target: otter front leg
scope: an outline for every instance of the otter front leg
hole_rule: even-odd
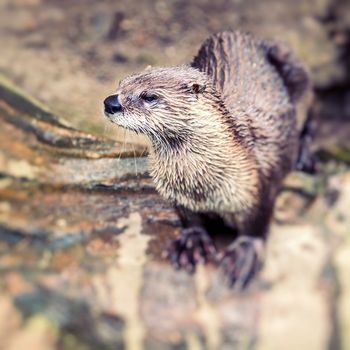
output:
[[[176,209],[179,215],[183,228],[180,237],[174,240],[166,251],[165,254],[170,260],[174,267],[178,269],[183,268],[192,273],[194,272],[197,263],[206,263],[210,255],[216,254],[216,249],[212,240],[205,228],[202,215],[191,211],[179,205]]]
[[[246,288],[262,267],[264,259],[265,243],[268,231],[269,223],[273,210],[273,206],[275,195],[271,190],[270,193],[262,192],[262,197],[266,199],[260,202],[260,206],[256,209],[255,213],[247,213],[234,216],[239,235],[226,249],[223,257],[221,261],[221,266],[229,286],[239,290]]]
[[[264,240],[261,238],[246,236],[239,236],[226,250],[221,263],[225,276],[230,287],[240,290],[244,289],[255,276],[262,266],[264,245]]]

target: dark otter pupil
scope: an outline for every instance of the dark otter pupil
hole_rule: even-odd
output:
[[[144,101],[149,102],[153,102],[157,100],[158,98],[158,96],[152,93],[145,93],[141,94],[141,97]]]

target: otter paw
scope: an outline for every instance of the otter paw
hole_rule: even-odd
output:
[[[255,238],[247,236],[241,236],[236,239],[226,250],[222,259],[221,265],[226,279],[230,287],[239,290],[246,288],[247,286],[260,269],[262,265],[263,245],[263,240],[259,238]]]
[[[216,253],[216,249],[212,240],[206,231],[200,227],[191,227],[182,230],[181,236],[173,241],[169,247],[165,252],[165,257],[169,258],[173,266],[177,269],[183,268],[192,274],[195,270],[196,263],[206,263],[211,254],[212,255]]]

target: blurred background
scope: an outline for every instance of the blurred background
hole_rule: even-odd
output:
[[[337,140],[349,141],[350,103],[349,91],[350,79],[350,41],[349,37],[350,19],[349,1],[343,0],[284,1],[272,0],[258,1],[222,0],[214,1],[201,0],[189,1],[182,0],[158,1],[116,1],[22,0],[2,0],[0,4],[0,40],[3,49],[0,58],[0,71],[26,91],[48,105],[56,113],[66,118],[72,124],[84,130],[105,132],[100,103],[117,85],[118,81],[130,73],[142,70],[149,65],[159,66],[189,63],[208,34],[222,30],[237,29],[249,31],[266,38],[277,38],[287,43],[310,68],[317,95],[316,104],[320,104],[320,116],[323,121],[318,131],[319,138],[336,136]]]
[[[0,0],[0,336],[0,350],[99,349],[157,350],[240,349],[279,350],[350,349],[350,18],[350,1],[344,0],[168,0],[145,1],[122,0]],[[231,29],[250,31],[263,38],[273,38],[285,42],[309,66],[315,91],[313,110],[317,122],[313,149],[317,157],[317,173],[312,175],[295,172],[288,177],[276,205],[264,270],[258,280],[248,291],[241,293],[227,289],[215,264],[200,267],[194,276],[175,271],[162,257],[162,250],[179,231],[178,220],[170,205],[158,196],[147,173],[147,164],[137,143],[144,143],[141,138],[130,138],[134,145],[123,145],[124,132],[106,124],[102,111],[102,102],[125,76],[148,67],[189,63],[207,36],[214,32]]]

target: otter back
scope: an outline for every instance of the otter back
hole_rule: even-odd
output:
[[[291,51],[284,45],[270,40],[260,40],[249,34],[237,31],[217,33],[206,39],[190,65],[205,72],[211,77],[217,89],[221,91],[226,107],[231,111],[237,108],[237,103],[243,99],[250,99],[252,103],[263,101],[271,108],[280,105],[284,98],[286,90],[289,99],[297,111],[297,130],[301,131],[306,120],[307,110],[311,104],[312,96],[311,84],[308,71],[305,65],[293,55]]]

